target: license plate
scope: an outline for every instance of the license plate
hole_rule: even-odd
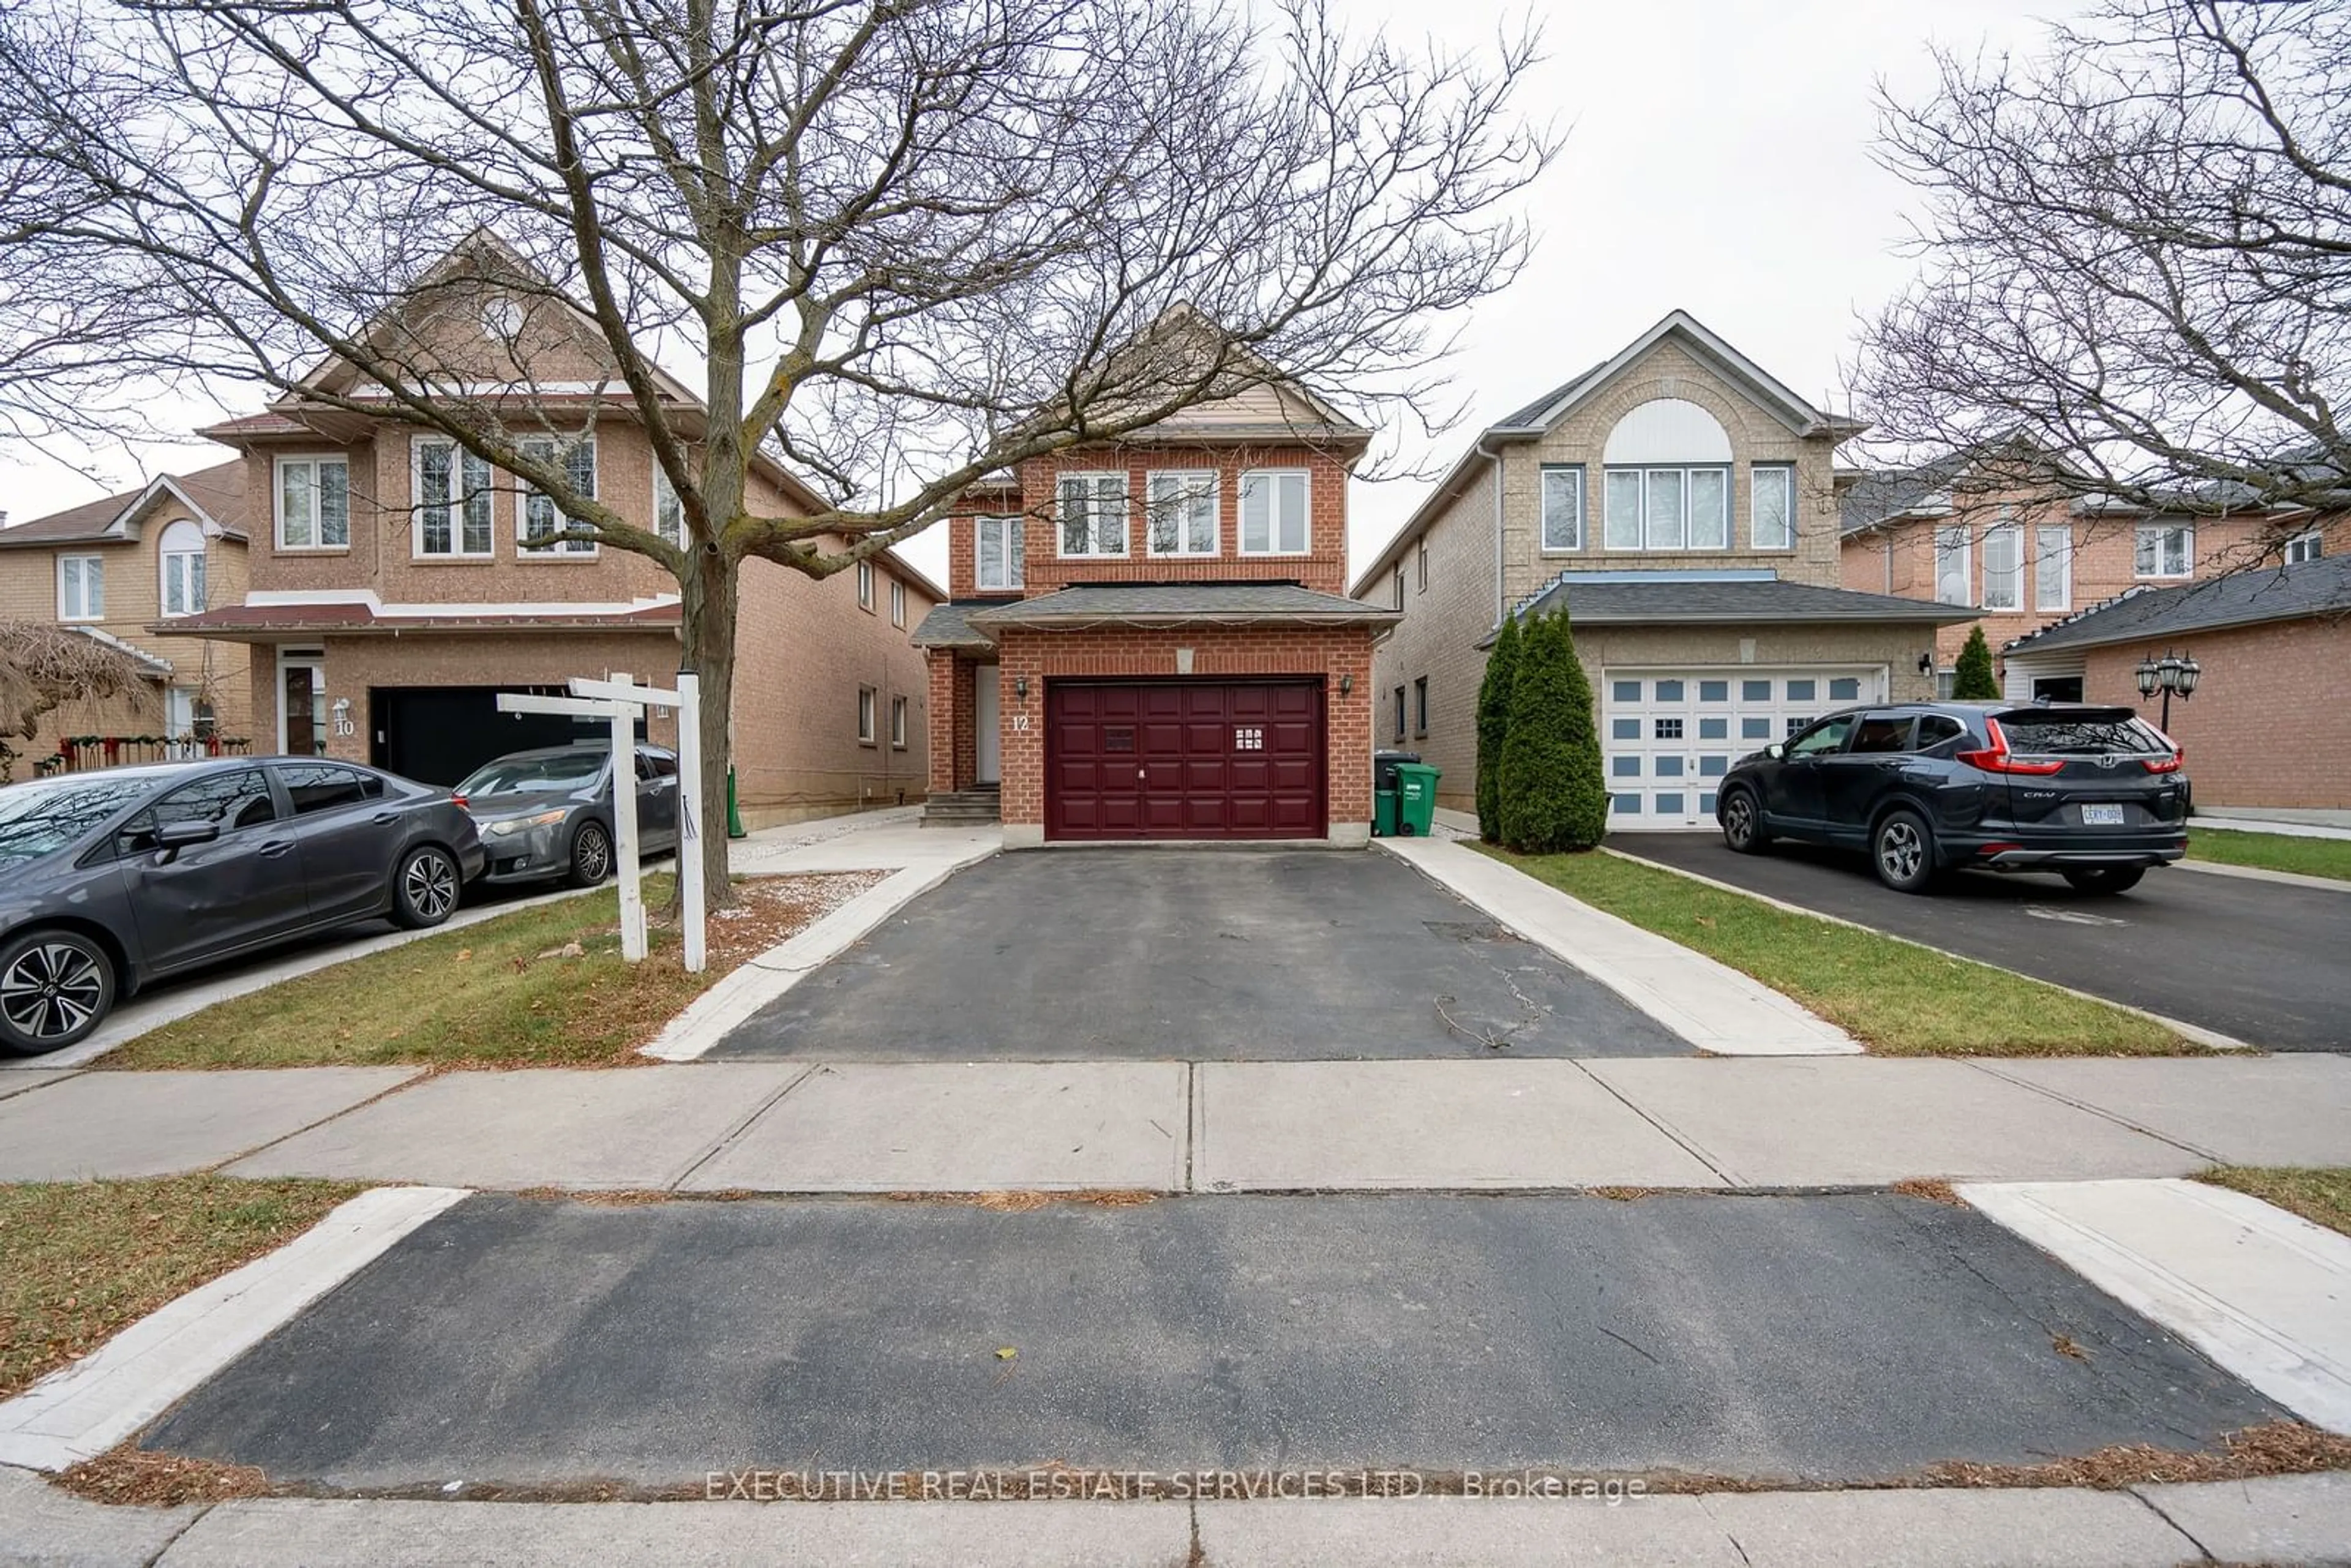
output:
[[[2082,819],[2085,826],[2122,826],[2126,820],[2124,807],[2118,803],[2091,803],[2081,806]]]

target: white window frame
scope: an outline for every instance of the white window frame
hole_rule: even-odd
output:
[[[1405,609],[1405,569],[1400,562],[1394,568],[1393,583],[1394,609],[1400,612]]]
[[[490,560],[496,556],[496,479],[489,465],[449,438],[418,434],[411,442],[412,558],[420,560]],[[423,467],[426,452],[443,449],[450,452],[452,494],[448,503],[451,549],[445,551],[428,550],[425,546]],[[477,550],[464,549],[467,509],[477,499],[483,510],[485,547]],[[477,491],[468,486],[467,465],[478,465],[486,486]]]
[[[1750,466],[1750,549],[1759,552],[1793,551],[1796,541],[1796,498],[1795,468],[1793,465],[1759,463]],[[1785,502],[1783,517],[1784,538],[1775,542],[1767,542],[1761,532],[1761,502],[1767,478],[1777,485]]]
[[[1239,554],[1246,557],[1302,557],[1312,553],[1312,475],[1304,468],[1268,468],[1247,471],[1240,476],[1237,543]],[[1298,545],[1294,548],[1282,548],[1283,521],[1277,504],[1284,481],[1294,478],[1298,483]],[[1265,548],[1251,549],[1249,543],[1253,498],[1265,508]]]
[[[164,619],[202,613],[206,607],[207,549],[201,527],[191,519],[176,519],[162,529],[159,538],[159,615]],[[183,528],[193,530],[198,541],[194,549],[162,548],[174,530]],[[181,596],[181,608],[174,610],[171,602],[176,578]]]
[[[1972,533],[1966,525],[1944,525],[1936,527],[1931,536],[1933,583],[1936,602],[1976,608]],[[1943,564],[1947,555],[1956,553],[1962,597],[1952,600],[1945,595]]]
[[[289,453],[274,457],[272,470],[273,536],[276,549],[282,552],[341,552],[350,549],[350,458],[345,453]],[[289,542],[287,537],[285,504],[287,471],[290,467],[308,468],[309,525],[309,542]],[[325,465],[338,465],[344,471],[344,500],[343,539],[333,542],[326,541],[319,503],[319,476]]]
[[[105,620],[104,557],[94,554],[61,553],[57,557],[56,576],[57,620],[68,622],[94,622]],[[77,592],[69,599],[67,583],[68,566],[76,568]]]
[[[1621,465],[1604,468],[1604,549],[1616,552],[1723,554],[1736,549],[1731,465],[1717,463]],[[1721,543],[1691,544],[1691,477],[1698,473],[1719,476],[1722,487]],[[1607,496],[1620,479],[1635,481],[1638,504],[1637,543],[1618,543],[1607,536]],[[1652,496],[1670,476],[1680,494],[1679,541],[1672,543],[1654,542],[1655,521]]]
[[[1416,542],[1416,592],[1424,593],[1427,591],[1429,580],[1428,568],[1429,553],[1426,536]]]
[[[1057,477],[1054,540],[1059,559],[1122,559],[1130,558],[1133,504],[1130,476],[1123,470],[1092,470],[1062,473]],[[1085,519],[1085,549],[1071,551],[1067,526],[1074,496]],[[1103,548],[1102,517],[1113,504],[1116,507],[1117,549]]]
[[[1147,555],[1156,558],[1212,558],[1221,554],[1221,477],[1215,470],[1159,470],[1147,473],[1144,539]],[[1160,549],[1155,524],[1162,507],[1176,507],[1176,533],[1175,549]],[[1193,514],[1203,501],[1207,505],[1208,543],[1206,549],[1196,548],[1190,542],[1190,525],[1197,519]],[[1163,481],[1175,486],[1176,494],[1170,499],[1162,500]]]
[[[1022,590],[1025,585],[1025,563],[1023,559],[1024,518],[1018,515],[992,515],[975,517],[973,571],[976,589],[984,591],[1007,591]],[[989,581],[986,570],[982,540],[992,527],[998,532],[1001,580]]]
[[[891,734],[891,746],[893,750],[906,750],[909,744],[909,724],[908,720],[909,700],[904,694],[892,696],[890,723]]]
[[[905,584],[893,576],[889,580],[890,621],[893,627],[902,629],[905,627],[907,620]]]
[[[2042,526],[2035,529],[2036,551],[2034,564],[2034,610],[2043,612],[2063,612],[2070,610],[2074,550],[2074,533],[2070,525]],[[2053,594],[2051,591],[2047,570],[2053,561],[2056,568]]]
[[[2301,564],[2324,558],[2323,534],[2321,529],[2311,528],[2287,538],[2282,546],[2282,559],[2286,565]]]
[[[874,572],[871,560],[859,559],[853,567],[856,598],[860,609],[869,613],[875,612]]]
[[[1584,465],[1545,465],[1539,471],[1538,521],[1538,545],[1541,555],[1562,555],[1581,553],[1585,544],[1584,520],[1586,472]],[[1554,498],[1564,500],[1567,543],[1554,542],[1553,523],[1561,519],[1553,506]]]
[[[2022,527],[2013,522],[2003,521],[1985,530],[1982,571],[1981,607],[1989,612],[2022,612],[2025,606],[2025,560]],[[2005,581],[1995,584],[1994,541],[2003,544],[2009,551],[2009,564],[2003,575]],[[1995,597],[1996,587],[2006,591],[2005,602]]]
[[[862,685],[858,689],[857,710],[858,743],[864,746],[874,746],[877,739],[877,724],[878,693],[875,687]]]
[[[666,470],[656,458],[653,463],[653,530],[657,537],[680,549],[684,549],[685,522],[682,498],[676,491]]]
[[[563,540],[550,546],[527,547],[521,542],[530,532],[530,512],[533,501],[544,501],[554,510],[553,499],[525,482],[517,482],[514,520],[517,559],[523,562],[537,563],[593,560],[600,551],[595,541]],[[589,497],[593,499],[601,491],[601,456],[593,433],[570,440],[542,436],[529,437],[517,444],[520,449],[542,461],[568,465],[570,450],[583,443],[588,446],[590,465]],[[564,520],[557,508],[558,521]]]
[[[2194,527],[2187,524],[2154,524],[2137,527],[2134,541],[2134,577],[2140,580],[2176,580],[2189,579],[2193,574],[2195,557]],[[2169,570],[2168,547],[2175,537],[2180,544],[2178,570]],[[2146,567],[2150,538],[2154,540],[2152,570]]]

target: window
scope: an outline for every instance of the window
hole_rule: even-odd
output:
[[[1926,715],[1919,717],[1914,745],[1918,751],[1926,751],[1957,739],[1967,733],[1965,726],[1958,719],[1946,715]]]
[[[1188,555],[1212,556],[1217,553],[1219,485],[1215,472],[1161,472],[1147,476],[1147,548],[1150,554],[1160,556]]]
[[[2070,607],[2073,533],[2070,526],[2041,527],[2036,533],[2035,580],[2035,609],[2043,612],[2063,612]]]
[[[871,613],[874,608],[873,569],[869,561],[858,560],[853,567],[857,602],[860,608]]]
[[[1938,528],[1935,531],[1936,594],[1938,601],[1961,606],[1973,605],[1970,531],[1965,526]]]
[[[1583,548],[1583,520],[1584,470],[1582,465],[1545,465],[1541,472],[1541,550],[1545,553],[1566,553],[1579,551]]]
[[[1417,591],[1425,593],[1428,587],[1429,579],[1427,545],[1425,538],[1416,545],[1416,559]]]
[[[384,789],[381,779],[348,767],[319,763],[300,763],[277,768],[279,779],[288,795],[297,817],[381,799]]]
[[[202,529],[191,520],[178,519],[164,528],[159,543],[161,571],[160,605],[165,617],[201,612],[205,607],[205,548]]]
[[[1394,609],[1401,612],[1405,608],[1405,575],[1404,567],[1399,565],[1394,570],[1393,581]]]
[[[1426,737],[1428,727],[1428,677],[1423,676],[1414,680],[1414,695],[1415,732],[1417,736]]]
[[[277,544],[280,549],[345,549],[349,544],[349,465],[345,457],[280,457],[277,463]]]
[[[1729,549],[1729,470],[1723,467],[1610,468],[1605,477],[1605,545],[1612,549],[1679,550],[1687,549],[1720,550]]]
[[[891,702],[891,744],[893,749],[904,750],[908,747],[908,699],[904,695],[894,695]]]
[[[874,745],[876,737],[876,714],[877,694],[874,688],[862,685],[858,690],[857,706],[857,733],[859,743],[865,745]]]
[[[1306,554],[1310,548],[1309,508],[1309,476],[1302,470],[1270,470],[1244,474],[1241,478],[1240,550],[1242,554]]]
[[[1661,740],[1684,738],[1684,720],[1679,717],[1660,717],[1653,720],[1652,738]]]
[[[1064,475],[1059,482],[1061,554],[1064,557],[1124,557],[1128,554],[1127,535],[1129,505],[1128,482],[1125,474]]]
[[[893,627],[904,628],[906,623],[906,601],[904,583],[893,577],[890,581],[889,591],[891,622]]]
[[[1956,670],[1951,668],[1937,670],[1935,676],[1937,697],[1941,700],[1950,700],[1955,690],[1956,681]]]
[[[1393,689],[1394,707],[1394,737],[1399,741],[1405,738],[1406,734],[1406,688],[1400,685]]]
[[[2022,528],[2012,524],[2002,524],[1985,531],[1981,606],[1987,610],[2015,611],[2022,608]]]
[[[1751,548],[1757,550],[1782,550],[1793,549],[1794,468],[1786,465],[1757,465],[1751,474]]]
[[[57,615],[61,621],[96,621],[104,619],[103,559],[96,555],[65,555],[57,558]]]
[[[1791,758],[1818,756],[1841,749],[1855,722],[1854,716],[1847,715],[1829,718],[1790,742],[1786,748],[1786,755]]]
[[[1858,700],[1860,683],[1857,677],[1841,677],[1829,680],[1829,699],[1837,702],[1851,702]]]
[[[1019,517],[984,517],[975,519],[975,580],[980,590],[1019,590],[1024,585],[1022,520]]]
[[[2300,564],[2321,559],[2323,555],[2322,534],[2314,528],[2286,540],[2283,547],[2283,562],[2288,565]]]
[[[522,538],[542,537],[565,529],[573,520],[559,515],[552,498],[525,487],[517,525],[518,553],[529,558],[570,557],[594,557],[597,548],[593,539],[573,539],[533,547],[519,544]],[[560,462],[568,483],[583,497],[592,498],[597,493],[596,451],[593,436],[561,444],[544,439],[526,440],[518,444],[524,455],[542,463]]]
[[[1851,748],[1852,752],[1883,754],[1905,752],[1908,749],[1913,727],[1913,719],[1903,715],[1873,715],[1865,716],[1855,731]]]
[[[666,471],[656,459],[653,465],[653,486],[654,531],[659,538],[674,546],[683,547],[684,523],[682,501]]]
[[[2139,578],[2185,578],[2191,575],[2193,556],[2193,528],[2189,526],[2153,526],[2137,529],[2135,571]]]
[[[207,775],[174,790],[129,820],[118,832],[118,853],[138,853],[155,848],[159,828],[176,822],[213,823],[223,836],[248,828],[268,824],[276,820],[276,807],[262,771],[257,768]]]
[[[415,507],[413,542],[414,554],[423,557],[487,557],[494,552],[491,467],[485,460],[446,440],[418,439],[414,444],[413,472]]]

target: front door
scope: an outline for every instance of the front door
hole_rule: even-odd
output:
[[[316,664],[288,662],[282,667],[281,714],[284,738],[283,750],[287,755],[306,756],[321,755],[326,751],[323,718],[323,685],[320,667]]]
[[[1000,664],[989,664],[975,667],[976,784],[998,783],[1001,771]]]

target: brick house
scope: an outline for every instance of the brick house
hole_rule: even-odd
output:
[[[1936,641],[1938,688],[1948,695],[1959,653],[1973,625],[1980,623],[1997,657],[2003,645],[2133,589],[2160,589],[2212,579],[2280,561],[2294,564],[2351,550],[2351,518],[2299,512],[2196,517],[2052,496],[2019,486],[2013,476],[1991,475],[1964,453],[1911,469],[1839,474],[1843,584],[1849,589],[1935,601],[1972,612],[1943,628]],[[2052,670],[2037,677],[2041,689],[2011,694],[2073,700],[2082,689],[2075,671]]]
[[[452,783],[492,756],[579,735],[569,718],[497,714],[499,690],[559,691],[571,676],[621,674],[664,685],[678,667],[682,626],[678,584],[656,560],[634,552],[575,544],[525,548],[523,538],[558,527],[549,503],[434,434],[297,394],[201,433],[238,451],[244,493],[255,498],[246,587],[183,623],[192,634],[251,653],[247,700],[264,751],[343,756],[433,783]],[[887,554],[822,582],[764,560],[745,562],[738,622],[732,748],[744,818],[752,826],[919,797],[925,778],[925,673],[907,634],[941,594],[915,569]],[[411,351],[521,429],[536,423],[575,477],[629,521],[675,540],[682,527],[677,499],[659,469],[633,404],[606,393],[614,378],[592,322],[540,288],[504,293],[496,280],[521,264],[503,250],[468,260],[462,246],[392,326],[418,346]],[[758,461],[748,504],[784,515],[805,515],[822,502],[778,465]],[[329,359],[303,385],[363,403],[377,395],[350,365]],[[701,425],[701,403],[678,382],[661,378],[668,419],[690,440]],[[673,745],[674,718],[657,714],[648,737]]]
[[[2344,551],[2164,589],[2140,588],[2009,643],[2005,653],[2010,696],[2028,695],[2054,677],[2077,683],[2085,701],[2135,706],[2150,723],[2168,722],[2168,732],[2184,747],[2197,807],[2351,809],[2351,553]],[[2201,671],[2193,696],[2172,701],[2166,722],[2160,696],[2141,697],[2135,674],[2143,658],[2169,650],[2193,656]]]
[[[1370,436],[1300,387],[1277,382],[1105,444],[1031,459],[975,488],[950,517],[950,594],[914,635],[929,660],[930,785],[934,812],[1001,813],[1008,847],[1080,840],[1287,839],[1359,844],[1369,840],[1372,635],[1395,614],[1344,598],[1346,483]]]
[[[57,759],[68,737],[103,737],[99,760],[137,761],[188,752],[212,741],[244,742],[252,737],[246,651],[187,633],[210,605],[236,601],[245,591],[248,511],[244,465],[231,462],[183,474],[159,476],[141,487],[0,529],[0,618],[74,627],[131,653],[149,674],[154,688],[143,698],[72,699],[48,714],[32,741],[8,741],[27,768]]]
[[[1832,452],[1861,427],[1815,409],[1685,312],[1673,312],[1621,350],[1483,431],[1353,585],[1355,599],[1399,611],[1402,620],[1377,645],[1378,741],[1410,747],[1441,768],[1440,802],[1465,810],[1474,805],[1476,701],[1491,638],[1505,614],[1567,611],[1593,692],[1611,789],[1611,831],[1690,829],[1712,822],[1715,779],[1738,758],[1842,705],[1928,695],[1938,627],[1960,612],[1841,584]]]

